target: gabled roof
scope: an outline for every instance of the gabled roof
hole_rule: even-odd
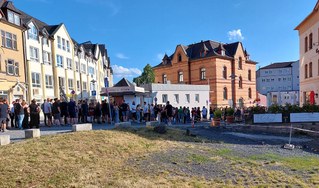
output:
[[[114,87],[129,87],[134,85],[125,78],[124,78],[122,79],[118,82],[118,83],[113,86]]]
[[[292,64],[297,62],[299,61],[291,61],[289,62],[279,62],[273,63],[267,66],[260,68],[261,69],[270,69],[283,68],[287,68],[292,67]]]
[[[202,41],[198,43],[192,44],[186,46],[182,45],[180,45],[183,49],[190,60],[193,60],[203,58],[216,56],[217,57],[230,58],[234,58],[235,55],[238,48],[241,43],[242,42],[237,42],[228,44],[224,44],[222,43],[209,40],[205,41]],[[171,64],[172,57],[174,56],[174,52],[169,58],[165,57],[163,59],[167,60],[166,64],[163,66],[167,65]],[[221,54],[221,50],[225,50],[225,55]],[[205,56],[202,56],[203,49],[206,53]],[[154,67],[155,68],[163,65],[161,62],[160,64]]]
[[[57,29],[60,25],[46,25],[45,28],[48,32],[51,36]]]

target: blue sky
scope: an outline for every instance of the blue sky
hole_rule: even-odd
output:
[[[95,43],[106,43],[114,72],[115,82],[124,76],[130,80],[140,74],[144,66],[148,63],[154,66],[161,62],[163,55],[173,53],[178,44],[186,45],[204,40],[212,40],[227,43],[241,41],[253,60],[259,62],[257,69],[273,62],[299,60],[299,45],[298,32],[293,29],[313,10],[317,0],[203,0],[199,1],[189,0],[73,0],[13,0],[16,7],[49,24],[65,23],[69,32],[73,38],[79,42],[91,41]]]

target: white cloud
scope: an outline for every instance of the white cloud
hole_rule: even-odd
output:
[[[122,59],[128,59],[130,58],[126,56],[122,53],[117,53],[116,56],[117,58]]]
[[[239,40],[240,41],[244,40],[244,37],[241,32],[241,29],[236,29],[238,30],[233,30],[228,32],[228,37],[230,41],[236,40],[235,41]]]
[[[137,68],[126,68],[122,66],[117,65],[113,65],[112,67],[113,71],[113,75],[117,77],[136,77],[141,75],[142,73],[142,71]]]

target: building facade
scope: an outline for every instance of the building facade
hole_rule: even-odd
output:
[[[283,105],[287,103],[292,104],[299,104],[299,61],[293,61],[289,62],[277,62],[261,68],[256,72],[257,88],[257,92],[263,95],[267,96],[267,106],[272,104],[276,104]]]
[[[0,95],[11,100],[15,98],[23,98],[29,101],[36,99],[39,103],[44,99],[64,96],[79,99],[92,99],[101,100],[100,93],[102,86],[113,86],[112,70],[110,66],[110,59],[107,55],[107,50],[104,44],[94,44],[87,42],[79,45],[71,36],[63,23],[56,25],[49,25],[39,20],[16,8],[11,1],[0,0],[0,5],[1,9],[0,14],[1,33],[0,68],[0,81],[4,82],[0,87]]]
[[[9,102],[15,99],[20,98],[25,99],[27,94],[26,86],[25,81],[25,68],[24,49],[23,40],[24,36],[23,33],[25,29],[22,25],[21,18],[21,14],[14,6],[11,1],[0,1],[0,45],[1,43],[0,50],[0,97],[5,98],[9,100]]]
[[[315,6],[313,10],[295,29],[299,31],[300,61],[300,104],[304,104],[308,103],[315,104],[313,103],[319,104],[319,55],[319,12],[319,0]]]
[[[147,84],[142,86],[148,93],[147,98],[146,96],[147,101],[151,101],[151,103],[156,103],[160,105],[165,105],[168,100],[172,106],[177,107],[188,107],[192,108],[196,107],[200,107],[201,110],[204,105],[207,109],[209,106],[209,96],[210,90],[209,85],[197,85],[175,84],[169,84],[171,83],[161,84],[154,83],[152,84]]]
[[[225,44],[212,41],[202,41],[198,43],[185,46],[183,45],[178,45],[174,53],[170,56],[165,55],[161,63],[153,68],[155,75],[155,83],[166,83],[169,81],[173,84],[181,84],[210,85],[210,91],[209,104],[214,107],[229,106],[252,106],[256,98],[256,62],[249,59],[249,55],[243,47],[242,43],[238,42],[229,44]]]

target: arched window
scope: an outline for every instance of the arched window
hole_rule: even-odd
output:
[[[306,63],[305,68],[305,78],[308,78],[308,65]]]
[[[309,78],[311,78],[313,74],[312,73],[312,62],[310,62],[309,65]]]
[[[201,68],[200,73],[200,78],[201,80],[205,80],[206,78],[206,69],[205,68]]]
[[[248,98],[251,99],[252,97],[252,91],[250,87],[248,90]]]
[[[239,88],[242,89],[243,88],[243,84],[242,81],[243,83],[242,78],[240,75],[239,80]]]
[[[226,86],[225,88],[224,86],[223,93],[223,99],[226,100],[228,99],[227,90]]]
[[[238,65],[238,69],[242,69],[242,57],[239,57]]]
[[[225,65],[223,68],[223,78],[226,79],[227,79],[227,67]]]
[[[167,75],[165,74],[163,74],[162,79],[163,83],[166,84],[167,82]]]
[[[183,82],[183,73],[184,72],[180,71],[178,73],[178,81],[179,83]]]
[[[181,62],[182,61],[182,57],[181,54],[178,54],[178,62]]]
[[[248,73],[248,80],[251,81],[251,70],[249,68]]]

